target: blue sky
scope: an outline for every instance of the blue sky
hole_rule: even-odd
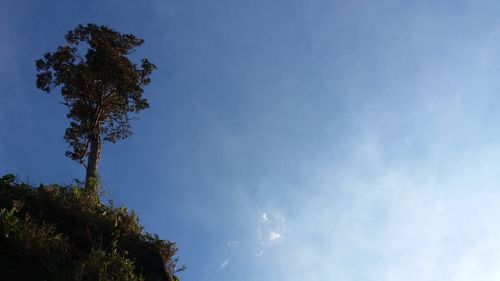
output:
[[[106,196],[137,211],[147,230],[178,243],[182,262],[189,267],[181,276],[184,281],[327,280],[363,281],[428,280],[500,280],[500,171],[500,3],[496,1],[321,1],[235,0],[79,1],[0,1],[0,174],[15,173],[24,181],[68,183],[83,176],[83,168],[63,156],[66,146],[62,137],[68,122],[58,94],[48,95],[36,90],[34,60],[63,43],[63,35],[78,24],[90,22],[109,26],[121,32],[134,34],[146,41],[135,55],[148,58],[159,67],[145,93],[152,106],[133,123],[134,136],[117,144],[104,146],[100,171]]]

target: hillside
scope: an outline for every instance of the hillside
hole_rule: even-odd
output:
[[[135,213],[122,206],[116,207],[111,203],[103,204],[86,193],[79,184],[73,186],[43,185],[36,187],[17,182],[15,176],[7,175],[0,178],[0,280],[13,280],[102,281],[107,280],[134,281],[138,280],[151,281],[169,281],[178,280],[174,274],[178,272],[175,243],[163,240],[157,236],[145,232],[139,223]]]

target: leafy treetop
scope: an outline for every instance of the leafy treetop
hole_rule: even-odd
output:
[[[94,24],[87,24],[86,26],[80,25],[73,30],[68,32],[65,37],[67,44],[63,46],[59,46],[55,52],[46,54],[36,62],[37,75],[36,84],[38,88],[46,92],[51,92],[54,88],[59,87],[64,100],[63,104],[70,108],[67,117],[71,119],[70,125],[66,130],[64,138],[71,148],[66,152],[66,156],[87,166],[87,179],[97,176],[97,166],[101,150],[102,140],[114,143],[131,135],[130,118],[129,113],[136,113],[149,107],[148,101],[143,97],[144,87],[151,82],[150,77],[156,66],[146,59],[142,59],[139,66],[128,58],[144,41],[130,34],[122,34],[104,26],[98,26]],[[87,163],[83,162],[86,155],[88,158]]]

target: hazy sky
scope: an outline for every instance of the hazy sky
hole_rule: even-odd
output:
[[[100,171],[106,196],[135,209],[146,229],[179,244],[181,261],[189,268],[179,276],[184,281],[282,281],[385,281],[500,280],[500,1],[296,1],[260,0],[52,1],[0,0],[0,174],[13,173],[32,183],[67,183],[84,176],[84,168],[64,157],[66,145],[62,138],[68,122],[58,93],[48,95],[35,88],[35,60],[64,42],[64,33],[81,23],[98,23],[145,39],[145,44],[133,55],[151,59],[158,67],[145,94],[152,106],[133,123],[134,136],[117,144],[104,146]]]

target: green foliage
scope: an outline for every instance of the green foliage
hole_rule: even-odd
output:
[[[36,84],[38,88],[46,92],[50,92],[55,88],[60,87],[65,104],[70,110],[67,116],[72,120],[65,134],[65,138],[72,149],[65,154],[73,160],[82,161],[83,157],[89,153],[88,148],[93,138],[97,137],[113,143],[130,135],[129,113],[136,113],[149,107],[148,101],[142,96],[145,87],[151,82],[150,77],[156,66],[146,59],[142,59],[139,66],[128,58],[145,41],[130,34],[122,34],[110,28],[93,24],[79,26],[65,34],[66,44],[58,47],[55,52],[44,54],[43,58],[36,61],[37,77]]]
[[[134,273],[135,270],[134,263],[129,259],[120,254],[115,250],[108,252],[98,248],[91,250],[86,260],[78,262],[68,271],[63,273],[58,279],[62,280],[87,281],[101,280],[114,281],[145,281],[144,277],[141,276]]]
[[[105,26],[99,26],[94,24],[78,25],[65,35],[66,43],[51,53],[45,53],[42,58],[36,60],[36,87],[48,93],[56,89],[60,89],[64,104],[69,110],[67,116],[71,121],[65,132],[64,138],[69,145],[66,156],[84,165],[86,169],[86,188],[92,191],[96,197],[99,191],[98,174],[98,167],[103,141],[114,143],[121,139],[127,138],[132,134],[130,122],[132,113],[136,114],[150,106],[147,99],[143,97],[144,89],[151,81],[150,77],[156,66],[146,59],[142,59],[139,64],[130,60],[130,54],[136,51],[145,41],[130,34],[123,34]]]
[[[126,281],[169,280],[177,280],[174,274],[178,271],[176,253],[177,249],[174,243],[160,239],[143,231],[134,212],[130,212],[126,207],[114,207],[112,203],[108,205],[101,204],[93,195],[78,186],[70,186],[66,187],[53,185],[35,188],[25,184],[16,183],[14,176],[8,175],[0,178],[0,280],[52,280],[87,281],[122,280]]]

